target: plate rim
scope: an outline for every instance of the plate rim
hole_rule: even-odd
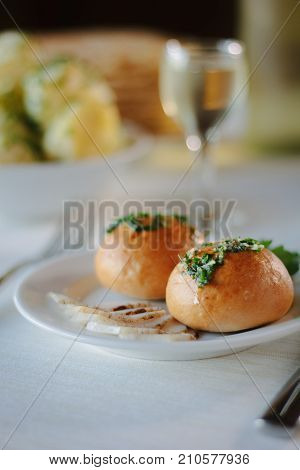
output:
[[[20,170],[24,171],[35,170],[41,170],[42,168],[53,169],[60,168],[89,167],[103,165],[106,159],[115,164],[131,162],[141,158],[143,153],[147,153],[154,143],[154,136],[149,132],[132,122],[125,122],[125,127],[129,132],[129,137],[133,139],[133,141],[127,145],[105,156],[105,160],[101,155],[91,155],[81,159],[69,161],[57,161],[53,160],[43,161],[36,161],[28,163],[9,163],[1,165],[1,170]]]
[[[117,350],[126,348],[126,344],[131,351],[132,346],[142,347],[144,351],[151,349],[158,344],[165,348],[177,350],[177,351],[187,349],[191,352],[205,352],[212,349],[216,351],[225,347],[232,350],[233,354],[235,349],[252,347],[256,345],[268,343],[300,331],[300,317],[288,320],[285,322],[276,322],[252,329],[231,334],[221,334],[216,338],[204,341],[199,340],[195,341],[181,341],[160,343],[153,341],[145,341],[137,339],[125,339],[102,334],[81,333],[77,336],[72,332],[56,325],[52,325],[38,318],[35,313],[28,311],[22,300],[22,291],[31,277],[39,272],[52,267],[57,263],[71,260],[75,261],[81,258],[92,258],[95,252],[85,251],[74,254],[61,254],[46,260],[41,261],[27,268],[19,277],[15,287],[13,298],[14,303],[19,313],[27,320],[31,323],[47,331],[66,337],[74,339],[79,342],[88,343],[99,347],[113,349]]]

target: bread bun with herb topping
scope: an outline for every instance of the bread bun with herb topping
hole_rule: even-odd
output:
[[[193,244],[194,228],[188,224],[185,217],[175,216],[164,216],[159,214],[151,216],[147,213],[140,213],[136,215],[131,214],[122,218],[117,219],[108,229],[103,242],[96,255],[95,262],[95,268],[96,274],[101,284],[115,291],[134,297],[146,299],[159,299],[164,298],[167,281],[172,270],[178,262],[178,255],[184,254]]]
[[[292,305],[294,297],[293,282],[285,266],[278,257],[254,239],[233,239],[211,244],[204,244],[198,249],[193,249],[186,254],[174,269],[168,281],[166,292],[166,300],[168,308],[172,316],[184,324],[195,329],[213,332],[232,332],[252,328],[278,320],[286,314]]]

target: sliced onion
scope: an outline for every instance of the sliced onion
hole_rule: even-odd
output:
[[[136,339],[162,341],[184,341],[196,339],[196,332],[188,328],[176,320],[165,310],[159,307],[154,307],[149,304],[141,303],[116,306],[110,310],[97,307],[91,307],[61,294],[50,292],[49,297],[57,303],[68,317],[75,320],[86,320],[86,330],[117,336],[121,338]]]

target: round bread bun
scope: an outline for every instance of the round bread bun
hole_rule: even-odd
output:
[[[252,328],[278,320],[286,314],[292,305],[294,297],[293,282],[287,270],[279,258],[266,248],[259,252],[247,251],[236,253],[226,253],[223,265],[217,267],[210,282],[203,287],[199,287],[194,279],[186,272],[182,263],[178,264],[172,272],[167,285],[166,294],[166,302],[171,315],[179,321],[192,328],[211,332],[232,332]],[[200,253],[205,252],[204,248]]]
[[[102,285],[129,296],[146,299],[158,299],[165,298],[165,290],[170,273],[178,261],[178,255],[183,254],[193,246],[193,240],[194,228],[188,224],[168,215],[164,220],[164,226],[153,230],[134,231],[128,223],[121,223],[106,236],[95,257],[95,269],[97,277]],[[151,223],[151,218],[142,221],[146,224]]]

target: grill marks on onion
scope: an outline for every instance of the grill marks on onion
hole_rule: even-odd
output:
[[[186,341],[195,340],[197,336],[196,332],[177,321],[164,309],[147,303],[133,303],[114,306],[110,309],[104,308],[97,306],[93,307],[83,304],[79,301],[50,291],[49,296],[56,304],[60,306],[62,312],[75,321],[82,321],[87,330],[100,333],[117,336],[121,338],[145,340],[146,341],[156,340],[161,341]]]

